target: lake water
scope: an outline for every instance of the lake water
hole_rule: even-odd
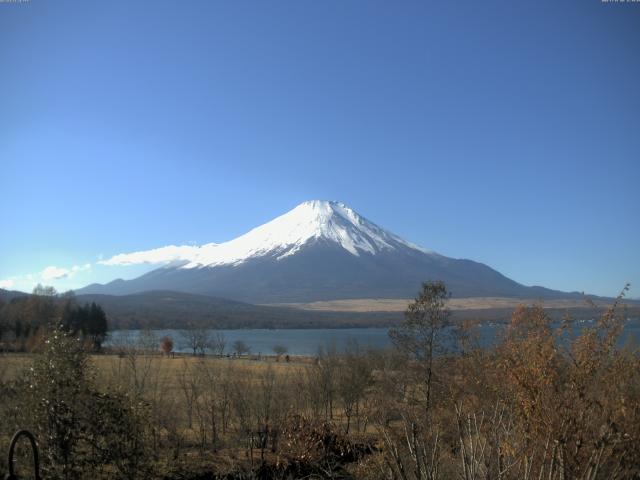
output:
[[[327,348],[334,345],[338,351],[343,350],[348,343],[355,340],[361,348],[384,348],[391,345],[387,328],[354,328],[350,329],[241,329],[217,330],[223,333],[226,341],[226,352],[231,353],[233,343],[238,340],[245,342],[251,349],[252,354],[272,355],[274,345],[280,345],[286,346],[289,354],[311,356],[317,354],[319,347]],[[500,324],[486,323],[479,327],[478,333],[480,343],[485,346],[489,345],[495,341],[504,325]],[[104,346],[119,344],[123,342],[135,342],[140,334],[139,330],[117,330],[112,332]],[[623,344],[629,341],[637,342],[640,338],[640,319],[631,319],[626,322],[624,330],[618,343]],[[153,333],[158,339],[164,336],[170,336],[174,342],[174,352],[190,352],[179,330],[154,330]],[[573,323],[574,335],[582,328],[594,325],[592,321],[588,320]]]

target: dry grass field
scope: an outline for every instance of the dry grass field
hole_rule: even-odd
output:
[[[176,354],[170,357],[158,354],[138,354],[134,356],[113,354],[92,354],[90,358],[90,363],[99,381],[107,386],[117,380],[121,380],[135,368],[141,370],[149,378],[156,378],[161,377],[166,387],[171,390],[177,389],[183,374],[191,375],[194,368],[202,366],[213,369],[233,369],[237,375],[249,378],[257,378],[268,370],[279,376],[284,376],[288,374],[296,374],[312,365],[313,358],[298,356],[291,356],[289,363],[282,359],[278,360],[276,356],[264,356],[249,355],[241,358],[208,356],[199,356]],[[13,381],[31,365],[35,354],[26,353],[5,353],[0,355],[0,381]]]
[[[296,308],[304,310],[321,311],[356,312],[404,312],[412,299],[382,299],[351,299],[313,302],[307,303],[282,303],[273,305]],[[449,308],[454,311],[513,308],[521,304],[530,305],[538,303],[540,299],[526,298],[484,297],[473,297],[469,298],[453,298],[448,301]],[[583,299],[559,299],[555,300],[545,300],[543,304],[545,308],[591,308]],[[605,302],[604,306],[609,306]]]

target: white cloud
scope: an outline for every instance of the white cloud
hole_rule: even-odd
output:
[[[75,265],[71,268],[71,272],[74,273],[82,271],[89,270],[92,268],[92,265],[89,263],[82,265]]]
[[[48,266],[39,274],[43,281],[59,280],[64,278],[68,278],[73,276],[77,273],[83,271],[90,270],[92,265],[88,263],[83,265],[75,265],[70,268],[65,268],[53,266]]]
[[[13,276],[5,279],[0,279],[0,288],[5,289],[10,289],[15,288],[24,291],[30,291],[37,283],[49,283],[60,280],[72,278],[81,272],[91,271],[93,266],[90,262],[82,265],[74,265],[68,268],[53,266],[48,266],[41,271],[36,273],[29,273],[17,276]]]
[[[54,266],[48,266],[42,271],[40,275],[44,281],[56,280],[68,277],[71,272],[71,270],[65,268],[61,268]]]
[[[130,253],[118,254],[106,260],[102,260],[97,263],[112,266],[121,266],[141,264],[164,264],[179,261],[190,261],[195,258],[201,247],[188,245],[180,246],[172,246],[174,245],[149,250]]]

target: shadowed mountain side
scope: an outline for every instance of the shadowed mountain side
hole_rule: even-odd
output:
[[[9,302],[15,298],[23,297],[28,295],[29,294],[23,292],[10,290],[0,289],[0,301],[5,302]]]
[[[303,203],[286,213],[236,238],[223,243],[210,243],[199,246],[173,246],[116,255],[102,263],[110,265],[171,262],[164,266],[132,280],[117,280],[105,285],[94,284],[78,290],[78,294],[97,293],[121,295],[153,290],[168,290],[216,296],[257,304],[299,302],[361,298],[411,298],[424,280],[442,280],[456,297],[568,298],[579,294],[554,291],[540,287],[525,287],[484,264],[469,260],[449,258],[409,242],[373,223],[342,203],[315,200]]]
[[[253,303],[303,302],[359,298],[406,298],[412,296],[424,280],[443,280],[456,297],[472,297],[493,296],[535,298],[566,298],[579,294],[560,292],[540,287],[525,287],[483,264],[469,260],[450,258],[435,254],[426,254],[418,250],[410,249],[383,251],[374,255],[364,252],[356,257],[334,243],[321,239],[310,242],[294,255],[276,259],[275,255],[252,258],[238,265],[225,265],[213,267],[185,268],[166,267],[157,269],[133,280],[117,280],[105,285],[94,284],[77,291],[78,294],[97,293],[120,295],[153,290],[168,290],[215,296]]]

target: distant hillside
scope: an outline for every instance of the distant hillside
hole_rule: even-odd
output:
[[[401,319],[401,314],[392,312],[357,313],[339,312],[310,312],[292,308],[261,306],[208,296],[169,291],[151,291],[136,294],[119,296],[95,294],[78,295],[77,299],[80,303],[95,302],[103,307],[108,317],[109,329],[140,328],[183,328],[190,324],[221,328],[299,328],[385,326],[393,323]]]
[[[22,297],[28,296],[28,294],[23,292],[0,289],[0,301],[7,302],[11,301],[12,299]]]
[[[172,291],[150,291],[136,294],[119,296],[96,294],[77,295],[76,300],[81,304],[94,302],[102,306],[107,315],[109,329],[137,329],[141,328],[178,329],[193,325],[228,329],[251,328],[338,328],[361,327],[387,327],[402,320],[403,312],[397,305],[392,305],[397,311],[341,311],[329,310],[324,305],[322,310],[307,310],[303,304],[295,307],[256,305],[220,298]],[[455,300],[451,304],[453,320],[474,319],[485,321],[505,321],[509,319],[514,305],[497,302],[493,299],[484,299],[489,303],[481,309],[482,299],[477,299],[468,305]],[[552,318],[559,319],[567,313],[578,319],[597,317],[602,310],[569,303],[565,304],[551,302],[546,310]],[[30,295],[22,292],[0,290],[0,300],[5,303]],[[625,301],[628,317],[640,317],[640,301]],[[341,302],[332,302],[331,306],[336,309],[344,308]],[[383,305],[386,309],[388,302],[372,301],[374,305]]]
[[[104,295],[81,295],[77,297],[78,303],[95,302],[101,305],[107,313],[110,329],[164,328],[171,329],[185,328],[188,324],[228,329],[245,328],[335,328],[389,326],[401,320],[403,316],[403,311],[316,311],[297,308],[254,305],[220,298],[169,291],[152,291],[136,294],[120,296]],[[474,304],[463,307],[454,303],[452,306],[453,320],[474,319],[485,321],[505,321],[509,319],[515,307],[497,304],[493,307],[476,308]],[[584,306],[551,304],[546,310],[552,318],[559,319],[568,314],[580,319],[597,317],[603,309]],[[626,302],[628,316],[640,317],[640,308],[638,302]]]

